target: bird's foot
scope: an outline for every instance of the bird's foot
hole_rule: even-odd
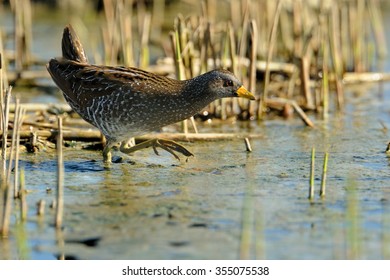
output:
[[[103,162],[106,164],[110,164],[112,161],[112,155],[111,150],[115,143],[114,141],[108,140],[103,150]]]
[[[152,139],[143,142],[139,144],[132,147],[127,147],[125,142],[121,142],[120,150],[122,153],[129,154],[134,152],[145,148],[152,147],[154,151],[158,156],[159,154],[156,148],[161,148],[172,154],[176,159],[180,161],[180,159],[175,152],[175,151],[182,154],[187,157],[194,156],[194,155],[183,146],[171,140],[161,139]]]
[[[111,163],[112,161],[112,156],[110,151],[106,151],[106,149],[104,149],[103,152],[103,162],[106,163]]]

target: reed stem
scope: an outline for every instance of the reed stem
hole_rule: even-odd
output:
[[[25,172],[23,167],[20,171],[20,185],[19,196],[21,203],[20,209],[21,211],[21,220],[24,221],[27,219],[28,204],[27,203],[26,199],[25,180]]]
[[[262,98],[260,98],[259,110],[258,111],[258,116],[261,120],[265,111],[265,105],[267,101],[270,79],[270,62],[271,62],[276,42],[276,37],[277,29],[283,1],[279,0],[276,9],[270,34],[269,37],[269,44],[268,42],[269,47],[267,55],[266,69],[265,71],[264,86]]]
[[[5,93],[4,102],[1,106],[1,112],[2,126],[4,130],[2,132],[2,146],[1,161],[2,165],[1,172],[1,176],[5,182],[6,180],[7,182],[7,165],[6,161],[7,147],[8,124],[9,122],[9,105],[11,97],[11,93],[12,87],[10,86],[6,91]]]
[[[308,197],[311,201],[314,197],[314,189],[315,171],[315,149],[316,148],[312,147],[311,153],[311,157],[310,174],[310,178],[309,195]]]
[[[55,225],[57,229],[61,228],[62,227],[63,217],[63,207],[64,202],[63,195],[64,189],[63,191],[64,172],[63,153],[62,144],[63,140],[62,121],[62,117],[58,117],[58,125],[57,148],[58,165],[57,172],[57,198],[56,207],[57,205],[56,212]]]
[[[321,186],[320,193],[320,197],[324,197],[326,193],[326,186],[327,174],[328,158],[329,154],[327,151],[324,156],[323,169],[322,173]]]
[[[20,106],[18,112],[15,116],[15,122],[14,126],[17,128],[16,131],[16,141],[15,154],[14,175],[14,198],[18,198],[20,193],[19,190],[19,162],[20,142],[20,135],[21,127],[23,123],[23,118],[25,113],[25,109]]]
[[[249,138],[246,137],[244,140],[245,141],[246,151],[248,152],[252,152],[252,149]]]

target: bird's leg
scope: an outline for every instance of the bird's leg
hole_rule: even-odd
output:
[[[194,155],[183,146],[171,140],[159,139],[152,139],[143,142],[132,147],[128,147],[126,146],[126,142],[122,142],[120,147],[120,151],[123,153],[128,154],[135,152],[135,151],[150,147],[152,147],[155,153],[158,155],[157,148],[161,148],[172,154],[176,159],[180,160],[180,158],[176,155],[174,151],[178,152],[188,157]]]
[[[107,140],[107,142],[103,150],[103,159],[104,163],[111,163],[112,158],[111,151],[112,147],[114,146],[116,142],[109,140]]]

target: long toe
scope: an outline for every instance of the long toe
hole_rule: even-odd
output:
[[[161,148],[165,148],[167,150],[175,151],[182,154],[187,157],[194,156],[194,154],[192,153],[183,146],[171,140],[159,139],[158,138],[156,142],[157,142]]]

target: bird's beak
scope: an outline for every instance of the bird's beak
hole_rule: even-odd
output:
[[[239,87],[241,88],[238,88],[236,92],[238,97],[247,98],[245,99],[255,100],[255,96],[250,92],[243,86]]]

